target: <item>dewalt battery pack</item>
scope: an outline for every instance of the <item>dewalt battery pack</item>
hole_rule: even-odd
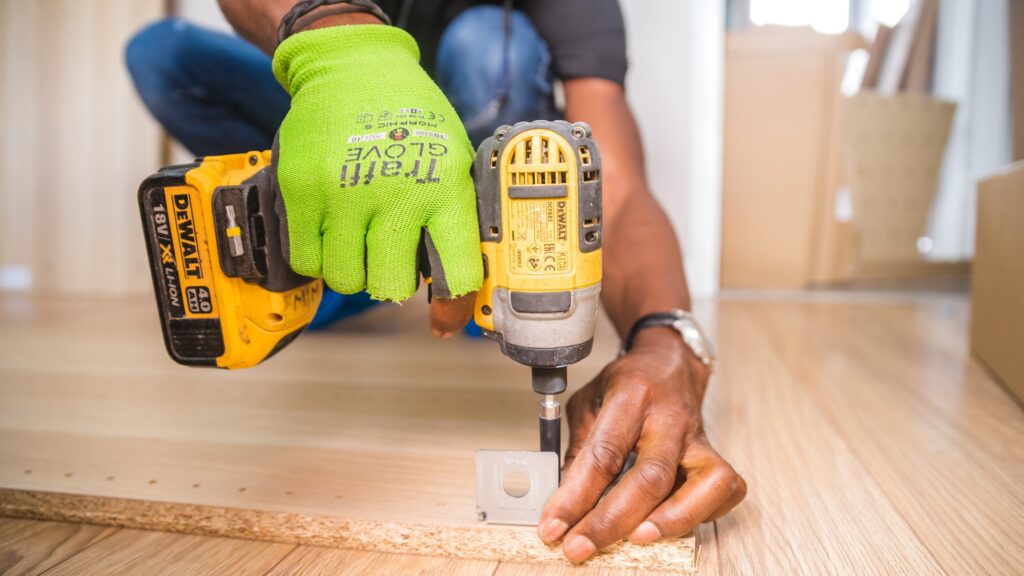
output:
[[[322,281],[298,275],[291,270],[283,251],[281,229],[283,225],[270,151],[201,158],[192,164],[166,167],[145,180],[139,188],[138,199],[157,304],[167,351],[174,360],[184,365],[229,368],[249,368],[267,359],[292,341],[311,322],[322,296]]]

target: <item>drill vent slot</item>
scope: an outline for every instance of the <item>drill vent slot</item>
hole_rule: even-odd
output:
[[[519,197],[563,197],[567,195],[568,168],[565,153],[555,140],[535,134],[516,143],[509,157],[509,186],[514,187],[538,187],[546,190],[519,191]]]
[[[566,172],[562,171],[553,171],[549,172],[529,172],[521,173],[513,172],[510,174],[511,178],[511,185],[521,185],[519,186],[565,184],[566,182]]]
[[[599,216],[594,218],[584,220],[584,227],[592,227],[597,225],[601,222]]]
[[[591,155],[589,146],[584,145],[580,145],[578,149],[582,165],[587,166],[591,165],[592,161]]]
[[[583,182],[593,182],[598,180],[599,176],[599,170],[591,170],[583,172]]]

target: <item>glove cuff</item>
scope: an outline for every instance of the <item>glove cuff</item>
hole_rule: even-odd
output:
[[[284,40],[275,51],[273,59],[273,72],[279,83],[292,95],[299,89],[310,70],[316,71],[312,76],[319,76],[321,70],[338,70],[345,74],[359,74],[361,69],[367,66],[387,67],[399,60],[411,59],[418,64],[420,55],[418,46],[414,38],[403,30],[395,27],[375,24],[352,24],[304,31],[293,35]]]

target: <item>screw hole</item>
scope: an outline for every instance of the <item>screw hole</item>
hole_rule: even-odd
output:
[[[248,159],[250,165],[254,166],[258,163],[258,159],[256,155],[250,155]]]
[[[510,496],[516,498],[521,498],[527,495],[531,489],[529,476],[521,470],[511,470],[507,472],[502,481],[502,487],[505,493]]]
[[[488,315],[488,316],[492,314],[492,310],[490,306],[486,305],[482,306],[481,311],[484,315]]]
[[[277,324],[282,323],[284,319],[283,315],[276,313],[269,313],[267,316],[267,321],[272,324]]]

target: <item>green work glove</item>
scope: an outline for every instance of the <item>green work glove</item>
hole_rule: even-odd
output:
[[[290,265],[299,274],[323,278],[332,290],[348,295],[366,289],[374,299],[398,301],[411,297],[418,285],[418,248],[423,237],[433,276],[433,294],[448,299],[476,291],[482,283],[482,266],[474,191],[470,171],[474,152],[459,118],[445,96],[420,66],[418,44],[404,30],[384,25],[348,25],[305,31],[286,39],[274,54],[273,67],[276,78],[292,96],[291,108],[280,129],[276,153],[277,173],[286,214]]]

